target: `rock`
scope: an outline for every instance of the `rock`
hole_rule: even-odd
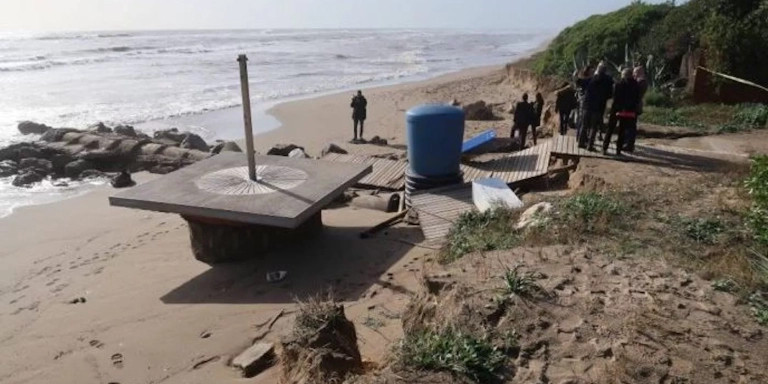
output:
[[[18,157],[20,161],[25,158],[43,158],[44,154],[42,149],[35,146],[25,146],[18,149]]]
[[[160,174],[167,174],[172,172],[178,169],[180,167],[169,165],[156,165],[149,168],[149,172],[151,173]]]
[[[532,206],[526,210],[522,213],[516,226],[517,230],[523,229],[531,225],[536,225],[540,222],[542,218],[541,216],[551,211],[553,208],[552,204],[547,202],[542,202]]]
[[[464,106],[463,108],[465,115],[466,120],[477,120],[482,121],[495,120],[497,119],[492,110],[484,101],[481,100],[474,103]]]
[[[19,123],[17,128],[21,134],[25,135],[32,134],[43,134],[52,128],[44,124],[41,124],[29,121],[24,121]]]
[[[325,146],[321,152],[321,157],[323,157],[330,153],[343,154],[348,154],[348,152],[344,149],[337,145],[332,143],[330,143]]]
[[[192,133],[187,133],[184,138],[180,144],[180,148],[194,149],[207,152],[209,151],[209,147],[205,141],[199,135]]]
[[[11,160],[4,160],[0,162],[0,177],[6,177],[14,175],[18,172],[18,165],[15,161]]]
[[[288,157],[293,158],[309,158],[309,157],[304,151],[302,148],[296,148],[289,153]]]
[[[105,173],[101,171],[94,169],[88,169],[83,171],[79,174],[79,178],[83,180],[88,179],[93,179],[108,178],[109,176]]]
[[[89,161],[85,160],[76,160],[69,163],[64,167],[64,172],[65,176],[70,178],[75,179],[79,178],[82,172],[87,170],[94,169],[95,165]]]
[[[216,154],[223,152],[243,152],[237,143],[232,141],[227,141],[225,142],[220,142],[211,149],[211,153]]]
[[[275,359],[274,344],[270,343],[256,343],[236,357],[232,362],[232,366],[241,370],[242,376],[248,378],[254,377],[266,369],[273,365]]]
[[[374,136],[374,137],[370,139],[369,144],[384,146],[388,145],[388,141],[378,136]]]
[[[73,132],[80,132],[79,130],[71,128],[52,128],[47,131],[42,135],[40,139],[47,142],[54,142],[61,141],[65,134]]]
[[[31,158],[23,158],[18,164],[18,168],[21,170],[33,169],[37,170],[41,173],[47,174],[53,171],[53,166],[51,161],[45,159]]]
[[[16,176],[12,182],[12,185],[19,187],[31,187],[31,184],[42,181],[45,177],[44,175],[36,171],[37,170],[30,169]]]
[[[137,135],[135,130],[133,126],[127,125],[119,125],[114,128],[114,133],[125,136],[130,137],[136,137]]]
[[[59,154],[55,155],[51,158],[52,168],[53,166],[53,172],[59,175],[65,175],[65,169],[66,165],[76,160],[74,157],[68,154]]]
[[[69,183],[68,182],[59,180],[52,183],[53,186],[58,187],[68,187],[69,185]]]
[[[177,128],[173,128],[165,130],[161,130],[154,132],[154,139],[162,141],[164,140],[177,145],[181,144],[185,139],[185,135],[180,133]]]
[[[87,130],[92,132],[105,133],[113,133],[112,129],[107,126],[102,122],[99,122],[99,123],[89,126]]]
[[[130,174],[127,170],[123,170],[123,171],[112,179],[110,183],[111,183],[112,187],[117,188],[125,188],[134,186],[136,183],[132,179]]]
[[[278,144],[271,148],[267,153],[267,155],[285,156],[289,156],[290,153],[295,149],[300,149],[304,150],[305,149],[294,144]]]

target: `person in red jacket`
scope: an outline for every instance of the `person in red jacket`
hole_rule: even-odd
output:
[[[611,116],[615,116],[618,126],[618,134],[616,150],[616,154],[620,156],[624,145],[626,133],[631,132],[636,121],[641,91],[637,81],[634,79],[632,69],[628,68],[623,70],[621,79],[615,86],[613,93],[613,104],[611,110]],[[608,130],[603,143],[603,154],[607,154],[607,152],[616,124],[609,124]]]

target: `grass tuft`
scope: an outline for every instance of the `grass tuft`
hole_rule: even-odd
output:
[[[759,324],[764,326],[768,326],[768,298],[764,294],[754,293],[749,298],[749,302],[754,316]]]
[[[719,219],[701,218],[687,218],[683,217],[679,219],[680,231],[688,237],[698,243],[703,244],[712,245],[716,244],[719,236],[725,229],[723,224]]]
[[[509,208],[496,208],[483,212],[473,211],[462,214],[452,228],[448,236],[448,242],[438,258],[441,263],[449,263],[459,259],[465,255],[473,252],[511,249],[519,244],[520,237],[515,228],[518,214]]]
[[[505,284],[502,289],[504,294],[509,297],[514,296],[529,298],[543,291],[542,287],[536,283],[536,274],[529,272],[520,272],[520,266],[516,266],[515,268],[504,267],[507,269],[501,277]]]
[[[306,301],[298,301],[299,311],[295,319],[293,331],[295,336],[301,339],[306,339],[314,335],[321,328],[327,324],[345,320],[345,316],[330,293],[326,296],[319,295],[311,297]]]
[[[573,196],[563,202],[562,207],[562,213],[568,221],[574,221],[583,225],[585,230],[589,231],[593,231],[601,224],[606,224],[619,218],[627,213],[627,209],[622,202],[605,194],[593,192],[589,192]]]
[[[405,365],[427,370],[452,372],[451,373],[464,376],[478,383],[484,383],[498,381],[506,361],[506,357],[502,351],[492,345],[488,339],[480,339],[468,334],[452,330],[446,330],[442,332],[424,331],[406,336],[400,347],[400,362]]]

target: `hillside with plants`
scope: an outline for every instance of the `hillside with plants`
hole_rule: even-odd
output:
[[[612,13],[592,16],[562,31],[533,65],[540,74],[548,75],[569,76],[577,67],[604,59],[617,66],[627,62],[646,65],[649,55],[653,57],[649,67],[652,76],[657,77],[659,81],[671,80],[677,77],[682,58],[689,51],[700,49],[706,64],[710,69],[746,79],[763,85],[768,84],[768,45],[768,0],[693,0],[680,4],[669,2],[658,4],[649,4],[639,1]]]

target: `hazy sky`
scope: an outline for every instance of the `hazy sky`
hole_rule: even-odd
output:
[[[0,30],[116,30],[139,29],[192,29],[269,28],[472,28],[518,28],[559,29],[591,14],[607,12],[629,4],[631,0],[0,0]]]

